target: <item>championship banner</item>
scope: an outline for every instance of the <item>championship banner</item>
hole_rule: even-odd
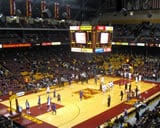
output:
[[[32,11],[31,0],[26,0],[26,16],[28,17],[32,16]]]
[[[45,0],[41,0],[41,17],[43,17],[43,11],[44,13],[47,8],[47,4]]]
[[[66,5],[67,18],[68,19],[70,19],[70,5]]]
[[[59,3],[55,2],[54,5],[54,18],[59,18]]]
[[[10,14],[11,16],[16,15],[16,5],[15,0],[10,0]]]
[[[160,1],[158,0],[152,0],[152,8],[155,9],[159,9],[160,7]]]

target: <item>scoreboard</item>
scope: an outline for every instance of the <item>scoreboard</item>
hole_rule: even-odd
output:
[[[74,52],[79,52],[96,53],[111,52],[112,40],[113,31],[113,27],[111,26],[70,26],[70,33],[71,51]]]

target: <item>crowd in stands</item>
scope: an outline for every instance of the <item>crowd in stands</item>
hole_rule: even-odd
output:
[[[7,94],[11,91],[13,92],[22,90],[24,91],[29,90],[34,87],[34,88],[39,87],[44,87],[48,85],[62,85],[66,82],[70,83],[73,81],[83,81],[94,77],[99,74],[117,76],[124,77],[124,74],[128,74],[131,73],[134,80],[137,74],[141,74],[143,80],[148,79],[156,81],[160,78],[160,69],[159,71],[160,64],[159,57],[153,56],[144,57],[143,55],[131,55],[123,53],[113,53],[106,55],[105,53],[101,54],[94,54],[74,53],[70,52],[69,46],[58,46],[56,47],[40,47],[25,49],[17,49],[3,50],[1,51],[0,70],[0,82],[2,87],[1,90],[1,94]],[[126,78],[129,75],[125,75]]]
[[[34,44],[34,43],[51,42],[59,42],[63,43],[65,42],[69,42],[68,33],[68,31],[60,31],[62,30],[56,31],[47,31],[49,30],[44,31],[34,30],[36,31],[32,30],[34,31],[16,31],[18,32],[12,31],[0,31],[0,40],[1,44],[9,44],[14,43],[12,44],[19,43],[30,43]],[[59,36],[60,35],[62,36]]]
[[[0,128],[24,128],[24,127],[16,123],[10,119],[1,115],[0,116]]]
[[[133,42],[137,43],[135,42],[142,43],[159,43],[159,39],[160,35],[159,31],[160,29],[160,25],[158,24],[154,24],[147,22],[143,22],[145,23],[137,24],[116,24],[112,26],[114,26],[113,41],[116,42],[127,42],[131,43]]]
[[[160,34],[159,29],[160,31],[160,26],[159,24],[155,24],[148,22],[143,22],[140,24],[113,24],[114,29],[113,36],[113,42],[119,42],[138,43],[145,43],[150,46],[152,44],[157,43],[158,45],[159,41]],[[26,42],[30,42],[35,43],[33,42],[54,41],[62,41],[60,42],[66,41],[70,42],[69,41],[68,37],[69,33],[68,31],[44,31],[45,30],[41,31],[18,31],[14,30],[16,31],[0,31],[1,33],[0,43],[7,43]],[[69,30],[69,26],[73,25],[72,24],[67,22],[61,22],[54,24],[47,21],[39,21],[31,24],[23,21],[19,23],[12,22],[10,23],[4,23],[6,24],[0,26],[2,28],[26,28],[32,28],[51,29],[64,29]],[[59,35],[59,32],[60,32],[63,37],[62,39]]]
[[[7,21],[4,22],[0,21],[1,24],[0,25],[1,28],[69,28],[70,25],[73,25],[69,22],[65,22],[55,21],[47,19],[39,18],[38,17],[33,19],[32,18],[32,22],[30,22],[24,19],[24,18],[17,20],[20,22],[18,22],[15,20],[7,22]]]
[[[141,127],[149,128],[153,127],[158,128],[160,125],[160,104],[158,104],[153,110],[149,110],[149,109],[144,112],[139,119],[137,125],[139,125]]]
[[[144,62],[144,64],[141,70],[142,74],[145,80],[146,79],[152,79],[156,81],[157,81],[158,77],[159,79],[160,72],[159,67],[160,63],[158,58],[151,57],[150,59],[148,56]]]
[[[69,37],[68,39],[69,33],[69,26],[73,25],[72,24],[68,22],[60,22],[56,21],[55,24],[53,20],[52,22],[49,20],[42,20],[34,19],[33,23],[30,23],[24,20],[20,20],[18,23],[16,20],[11,22],[0,22],[0,29],[1,27],[0,34],[0,42],[1,44],[6,43],[4,44],[13,43],[33,43],[50,42],[68,42],[69,44]],[[31,29],[34,28],[38,30]],[[18,31],[16,30],[19,29]],[[60,35],[62,36],[59,36]]]
[[[113,120],[109,120],[107,121],[102,125],[99,127],[106,128],[158,128],[160,125],[160,102],[157,102],[155,106],[151,109],[150,105],[149,107],[150,102],[152,102],[153,101],[149,101],[148,103],[138,108],[136,108],[134,112],[130,113],[125,113],[125,110],[123,114],[119,115],[119,117],[115,117]],[[130,118],[132,117],[135,121],[129,121],[129,117]]]
[[[147,57],[141,54],[140,55],[134,54],[127,54],[122,51],[117,52],[107,53],[98,54],[76,53],[72,53],[70,50],[70,46],[57,46],[53,47],[39,47],[19,49],[11,49],[1,50],[0,58],[0,95],[10,95],[22,91],[29,92],[34,90],[34,92],[41,88],[49,86],[58,86],[60,87],[65,85],[65,83],[71,84],[73,82],[79,81],[83,82],[100,74],[104,75],[108,75],[124,77],[123,75],[121,76],[124,72],[131,72],[134,80],[134,74],[142,74],[142,79],[150,79],[156,81],[160,78],[160,60],[159,56],[152,56],[148,55]],[[124,69],[123,65],[129,65],[129,67]],[[148,116],[153,117],[153,112]],[[130,124],[127,123],[127,125],[130,128]],[[160,109],[156,109],[156,111]],[[109,126],[106,127],[110,128]]]

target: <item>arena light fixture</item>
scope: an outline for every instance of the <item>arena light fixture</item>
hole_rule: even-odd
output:
[[[43,18],[37,17],[33,20],[36,22],[43,22],[44,21]]]
[[[0,13],[0,18],[4,17],[3,16],[3,13]]]
[[[127,16],[127,12],[128,13],[126,8],[122,8],[120,12],[122,15]]]
[[[132,11],[130,11],[130,16],[133,16],[134,14],[134,12]]]
[[[4,13],[0,13],[0,22],[4,22],[3,23],[7,20],[5,20],[5,16],[2,14]]]

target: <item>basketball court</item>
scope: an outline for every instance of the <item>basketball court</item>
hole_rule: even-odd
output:
[[[57,87],[55,86],[50,88],[50,93],[46,94],[46,89],[40,89],[38,92],[29,94],[22,96],[17,97],[18,103],[23,109],[21,117],[16,117],[14,120],[27,128],[32,128],[30,127],[39,128],[68,128],[75,127],[75,128],[87,126],[88,128],[95,127],[103,123],[108,119],[123,113],[124,109],[127,109],[128,111],[132,110],[137,99],[132,98],[127,102],[127,94],[125,93],[122,101],[121,102],[120,91],[126,89],[124,84],[130,82],[132,86],[132,90],[135,90],[136,86],[139,88],[139,92],[141,101],[159,95],[160,88],[157,83],[145,82],[141,81],[136,83],[135,80],[129,81],[122,78],[114,77],[105,77],[105,81],[106,85],[109,81],[113,81],[114,84],[112,88],[107,88],[106,92],[100,91],[100,78],[96,85],[94,79],[90,79],[87,84],[86,82],[82,83],[80,82],[76,83],[74,82],[70,85],[67,84],[62,87]],[[1,106],[0,114],[7,116],[9,116],[9,111],[10,105],[9,98],[0,102],[0,108]],[[49,94],[51,98],[51,102],[56,104],[57,112],[55,115],[52,111],[47,111],[47,98]],[[25,109],[25,103],[26,99],[29,101],[31,109],[30,110],[31,112],[28,116]],[[53,92],[56,88],[56,94],[61,94],[61,101],[57,101],[57,97],[53,97]],[[109,94],[111,95],[111,104],[108,108],[107,99]],[[42,97],[41,98],[41,107],[39,110],[38,103],[38,96]],[[12,110],[16,109],[16,103],[13,99],[12,104]],[[79,92],[81,91],[83,92],[83,97],[81,101],[80,99]],[[90,125],[89,121],[92,120],[92,126],[88,126]],[[109,113],[110,117],[107,116],[107,112]],[[112,112],[109,110],[113,110]],[[87,124],[85,125],[82,124]]]

